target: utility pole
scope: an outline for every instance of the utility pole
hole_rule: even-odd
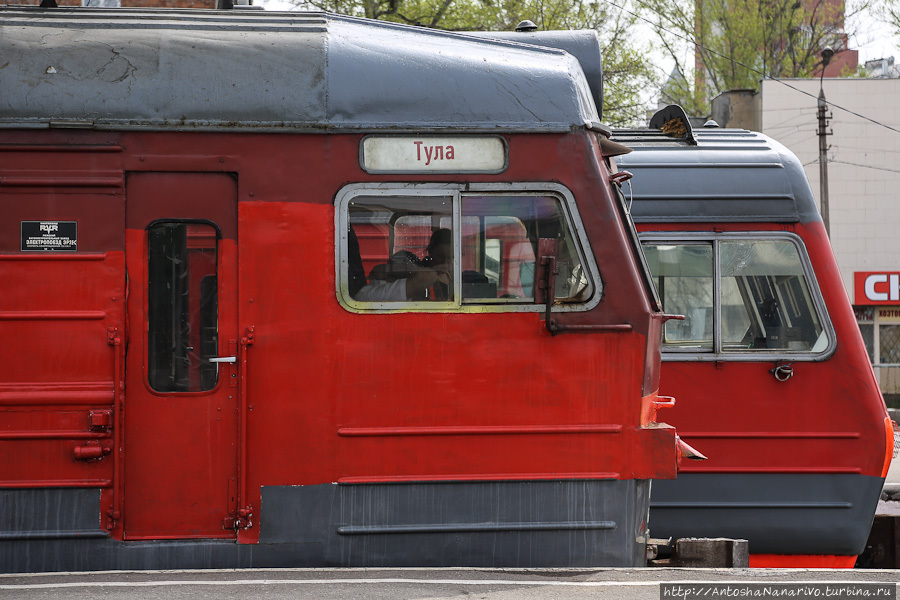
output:
[[[829,199],[828,194],[827,151],[828,147],[826,137],[832,134],[827,131],[828,120],[827,111],[828,107],[826,102],[822,84],[825,70],[834,54],[832,48],[826,47],[821,51],[822,67],[820,78],[820,91],[818,97],[818,107],[817,111],[818,121],[819,162],[820,188],[820,211],[827,236],[830,238]]]

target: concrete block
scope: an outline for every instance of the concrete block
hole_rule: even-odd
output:
[[[688,567],[737,568],[749,568],[749,545],[747,540],[722,538],[683,538],[676,541],[674,560],[677,566]]]

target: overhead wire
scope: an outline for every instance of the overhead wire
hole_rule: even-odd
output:
[[[886,167],[882,167],[851,162],[832,158],[828,158],[826,162],[832,164],[843,164],[851,166],[895,173],[900,173],[900,169],[893,169]],[[819,159],[817,158],[800,165],[804,168],[819,163]]]
[[[831,163],[835,163],[844,164],[857,167],[885,171],[893,173],[900,173],[900,169],[893,169],[886,167],[881,167],[850,162],[841,160],[833,159],[829,159],[828,162]]]
[[[839,148],[843,150],[848,150],[859,154],[859,153],[863,154],[871,152],[881,155],[888,154],[900,154],[900,150],[892,150],[869,147],[863,148],[850,145],[844,143],[836,144],[830,144],[831,147]]]

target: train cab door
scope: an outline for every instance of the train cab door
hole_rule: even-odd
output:
[[[234,538],[238,461],[237,282],[237,181],[228,173],[174,173],[142,172],[128,174],[126,182],[126,261],[128,276],[128,337],[124,417],[124,488],[121,492],[124,539]]]

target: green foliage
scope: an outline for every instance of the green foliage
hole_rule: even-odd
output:
[[[511,31],[523,20],[531,20],[542,30],[595,29],[599,32],[604,62],[604,122],[614,126],[634,125],[645,122],[647,99],[656,86],[649,44],[638,39],[634,32],[636,17],[613,7],[601,0],[293,0],[299,7],[454,31]]]
[[[900,0],[885,0],[883,3],[879,3],[877,10],[878,15],[883,18],[885,22],[889,24],[892,29],[895,36],[900,36]]]
[[[868,75],[864,65],[858,65],[855,69],[850,67],[849,65],[844,65],[839,76],[842,78],[866,78]]]
[[[843,46],[845,6],[839,1],[821,0],[637,0],[644,15],[654,22],[654,28],[668,54],[675,62],[675,73],[679,75],[670,79],[664,89],[670,100],[682,103],[690,114],[708,115],[710,99],[723,91],[742,89],[757,90],[759,80],[767,77],[793,78],[814,76],[820,66],[820,50],[828,45],[838,50]],[[870,0],[863,0],[854,10],[863,10]],[[696,40],[696,45],[685,40]]]

